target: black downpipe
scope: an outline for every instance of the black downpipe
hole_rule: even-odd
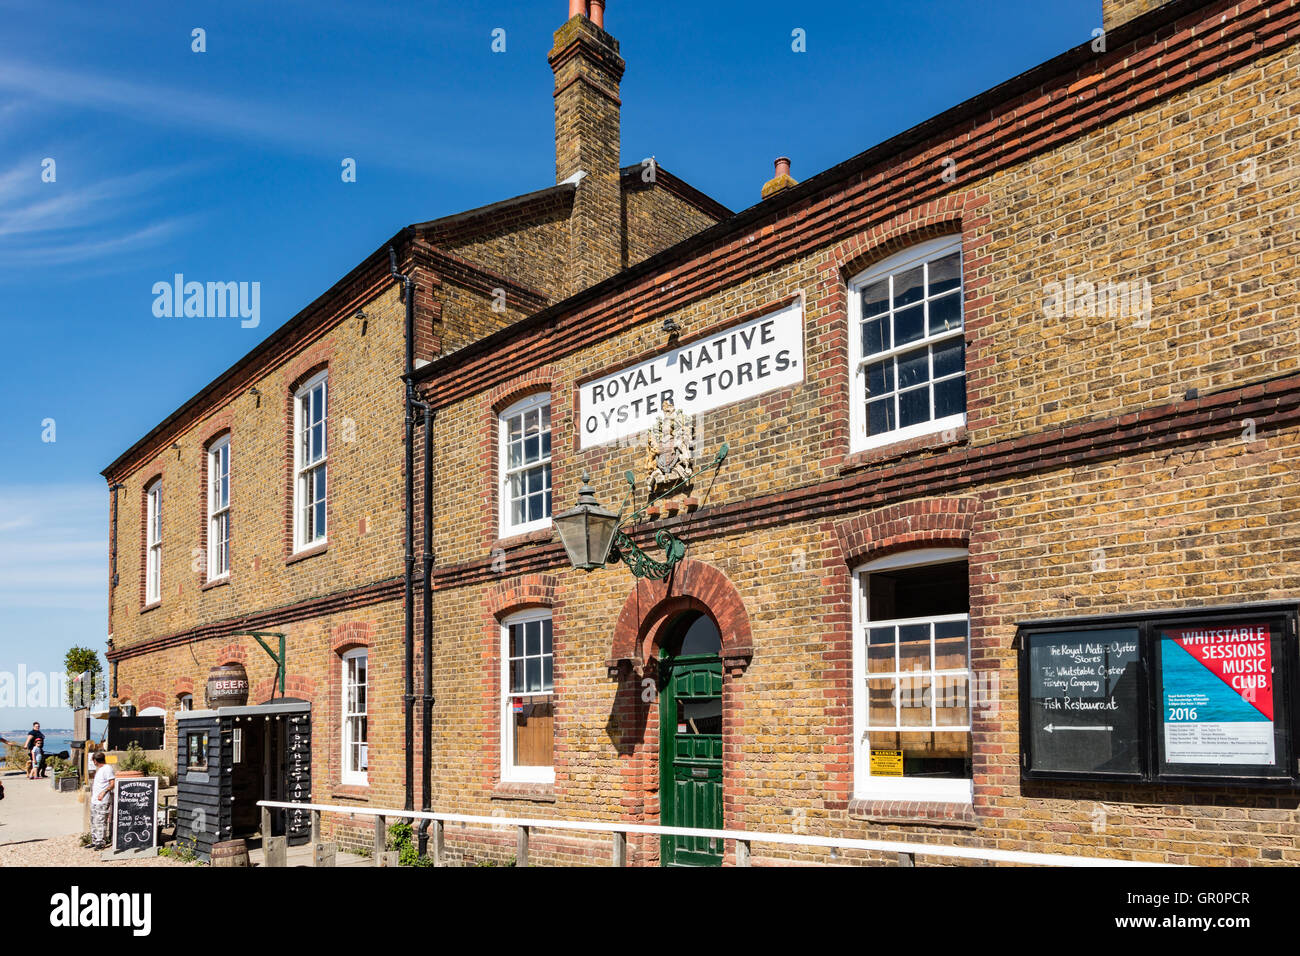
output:
[[[404,615],[404,720],[405,742],[404,752],[405,799],[404,810],[414,810],[414,772],[412,746],[414,731],[414,660],[413,582],[414,544],[413,510],[414,500],[414,451],[413,446],[414,414],[414,388],[408,379],[405,390],[405,465],[404,488],[405,512]],[[413,343],[414,321],[413,285],[411,278],[398,270],[396,253],[391,244],[388,249],[391,276],[402,282],[405,301],[405,373],[408,377],[413,370]]]
[[[114,483],[109,486],[112,495],[111,534],[111,567],[110,590],[110,608],[111,606],[111,589],[116,587],[118,583],[118,491],[126,487],[120,483]]]
[[[423,410],[424,446],[423,453],[424,470],[422,612],[423,637],[422,660],[423,683],[422,726],[422,798],[421,809],[426,812],[431,810],[432,707],[433,703],[432,682],[433,627],[432,582],[433,557],[432,548],[432,528],[433,462],[432,429],[435,413],[427,403],[420,403]],[[422,856],[427,855],[429,819],[421,819],[418,830],[418,853]]]

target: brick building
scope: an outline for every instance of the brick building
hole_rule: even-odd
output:
[[[730,211],[653,162],[619,167],[619,83],[623,70],[617,42],[585,17],[575,17],[555,34],[556,185],[487,206],[403,228],[333,286],[104,469],[111,496],[109,646],[113,703],[165,715],[165,750],[184,765],[199,755],[178,751],[177,713],[203,710],[205,682],[213,668],[239,662],[248,673],[250,705],[287,697],[310,704],[312,733],[311,792],[314,798],[401,806],[407,793],[404,641],[410,581],[423,574],[419,549],[408,561],[405,477],[418,468],[422,418],[401,375],[528,316],[729,216]],[[250,632],[286,635],[287,665],[281,690],[276,661]],[[227,733],[209,740],[203,760],[229,759],[236,742]],[[230,835],[209,830],[200,846]],[[265,781],[252,779],[244,798]]]
[[[436,808],[472,814],[701,825],[835,837],[889,838],[1190,863],[1296,861],[1295,782],[1227,780],[1171,736],[1155,749],[1150,719],[1119,684],[1104,755],[1078,715],[1040,720],[1058,701],[1028,678],[1019,656],[1054,634],[1105,634],[1114,669],[1154,676],[1157,662],[1137,654],[1173,633],[1167,617],[1272,618],[1278,701],[1285,697],[1300,560],[1293,541],[1300,392],[1293,262],[1299,217],[1286,182],[1298,131],[1292,112],[1300,17],[1290,3],[1106,4],[1107,34],[796,186],[782,163],[762,202],[655,257],[420,369],[412,377],[436,409],[433,769]],[[617,511],[631,469],[645,504],[646,429],[667,391],[694,416],[694,483],[652,508],[634,536],[646,553],[664,559],[651,534],[667,529],[686,541],[686,554],[665,583],[613,565],[588,573],[573,568],[548,521],[535,521],[516,474],[548,473],[557,514],[574,504],[586,472],[600,504]],[[533,831],[531,858],[605,861],[607,842]],[[647,839],[629,849],[632,862],[716,862],[719,846]],[[512,832],[448,828],[448,841],[471,856],[513,854]],[[755,862],[827,860],[829,851],[754,846]],[[1268,739],[1278,775],[1294,769]]]
[[[1297,552],[1293,543],[1300,394],[1293,267],[1300,217],[1289,191],[1300,11],[1281,0],[1104,3],[1105,34],[800,184],[782,161],[758,204],[732,217],[665,172],[618,168],[616,44],[599,23],[604,6],[575,0],[556,44],[557,188],[402,231],[392,242],[415,287],[412,334],[383,249],[105,471],[123,509],[113,539],[122,566],[111,609],[118,698],[167,700],[224,658],[242,654],[256,681],[270,682],[270,658],[230,632],[265,626],[289,632],[289,694],[312,701],[314,799],[396,807],[404,797],[442,811],[886,838],[1189,863],[1293,862],[1299,857],[1295,757]],[[653,560],[680,538],[686,553],[663,581],[615,563],[589,573],[573,568],[551,520],[577,501],[584,474],[607,509],[625,499],[628,470],[645,519],[627,531]],[[294,395],[330,362],[330,543],[295,555],[294,492]],[[203,449],[225,427],[262,445],[275,474],[232,478],[233,569],[227,586],[184,571],[191,548],[204,552]],[[345,654],[364,647],[373,658],[365,717],[375,752],[359,786],[341,776]],[[1195,680],[1174,665],[1206,648],[1264,654],[1265,697]],[[192,517],[164,535],[161,603],[150,607],[149,484],[160,474]],[[718,863],[728,854],[709,840],[646,839],[629,846],[631,863]],[[603,862],[608,844],[539,829],[530,853],[547,862]],[[449,826],[448,846],[466,858],[509,858],[513,833]],[[677,464],[689,451],[691,479],[648,503],[645,484]],[[756,862],[822,862],[825,851],[755,846]],[[437,542],[429,557],[403,539],[408,478],[416,539]],[[1211,726],[1188,717],[1198,693],[1224,712]],[[646,439],[677,425],[668,453],[651,461]],[[406,347],[415,403],[394,385]],[[358,456],[338,433],[343,415],[356,419]],[[403,757],[414,757],[419,781],[403,787]],[[400,726],[415,709],[429,733]],[[504,287],[509,311],[490,309]]]

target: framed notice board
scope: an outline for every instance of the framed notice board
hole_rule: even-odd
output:
[[[1259,604],[1217,608],[1024,623],[1019,629],[1021,765],[1023,778],[1293,787],[1300,783],[1296,744],[1298,687],[1297,604]]]

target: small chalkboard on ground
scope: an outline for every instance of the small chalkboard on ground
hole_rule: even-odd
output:
[[[113,833],[111,848],[104,853],[102,858],[107,860],[132,856],[157,856],[157,829],[158,777],[117,777],[114,788]]]

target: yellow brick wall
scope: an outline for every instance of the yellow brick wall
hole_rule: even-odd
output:
[[[402,563],[402,383],[404,309],[395,286],[366,306],[368,320],[364,337],[359,320],[347,319],[335,327],[308,351],[329,357],[328,550],[298,563],[286,563],[285,535],[290,507],[286,501],[286,465],[293,457],[286,435],[293,362],[271,370],[255,382],[261,397],[243,392],[178,436],[179,449],[163,448],[152,461],[121,480],[126,487],[119,492],[118,559],[119,583],[112,593],[113,639],[118,648],[246,613],[289,604],[401,575]],[[228,417],[231,431],[231,572],[228,584],[203,590],[201,582],[207,570],[199,539],[205,532],[204,446],[216,424]],[[163,505],[161,600],[155,608],[142,612],[143,525],[141,520],[144,485],[162,471]]]
[[[1300,819],[1283,796],[1174,788],[1063,787],[1020,783],[1013,633],[1019,619],[1300,597],[1300,550],[1294,546],[1300,435],[1294,427],[1254,436],[1244,418],[1226,438],[1183,438],[1178,447],[980,483],[953,496],[982,499],[976,533],[988,536],[980,572],[996,584],[972,634],[975,660],[1000,675],[998,705],[980,730],[975,775],[977,824],[972,828],[871,824],[828,797],[851,770],[850,743],[825,695],[846,692],[843,664],[827,657],[846,625],[821,622],[827,603],[845,595],[851,570],[836,547],[833,526],[856,512],[753,529],[741,518],[731,534],[695,534],[684,524],[690,557],[723,570],[743,597],[754,633],[754,662],[726,688],[739,704],[742,772],[729,779],[728,826],[842,836],[917,838],[1018,850],[1078,852],[1187,863],[1290,862]],[[967,333],[973,407],[967,434],[945,445],[972,448],[1143,409],[1298,371],[1294,265],[1300,223],[1287,177],[1298,130],[1288,79],[1300,65],[1294,48],[960,190],[979,212],[962,225],[972,257],[967,269],[968,311],[982,322]],[[558,705],[555,802],[494,799],[499,708],[488,592],[519,574],[513,562],[528,549],[505,548],[490,583],[454,587],[438,595],[437,806],[460,812],[618,820],[630,799],[654,808],[653,794],[627,791],[615,709],[617,686],[604,673],[615,621],[634,583],[621,567],[587,574],[557,567],[555,630]],[[846,472],[847,436],[832,443],[830,421],[848,406],[847,377],[839,407],[805,384],[702,414],[696,453],[704,460],[725,437],[732,451],[720,474],[695,490],[704,509],[839,479]],[[803,292],[806,374],[816,380],[848,359],[832,334],[844,307],[827,288],[870,263],[837,242],[672,311],[684,337]],[[572,394],[577,383],[668,347],[659,316],[566,355],[538,354],[553,382],[555,511],[571,506],[584,468],[606,506],[622,501],[624,469],[641,470],[641,451],[610,446],[578,453]],[[441,410],[436,519],[439,568],[481,567],[491,558],[497,532],[482,506],[495,481],[495,447],[484,444],[491,403],[486,389]],[[1071,277],[1090,282],[1150,281],[1151,316],[1046,316],[1047,283]],[[472,852],[501,856],[510,850],[484,835],[461,841]],[[923,461],[931,452],[911,450],[903,462]],[[771,863],[792,855],[761,850]]]

